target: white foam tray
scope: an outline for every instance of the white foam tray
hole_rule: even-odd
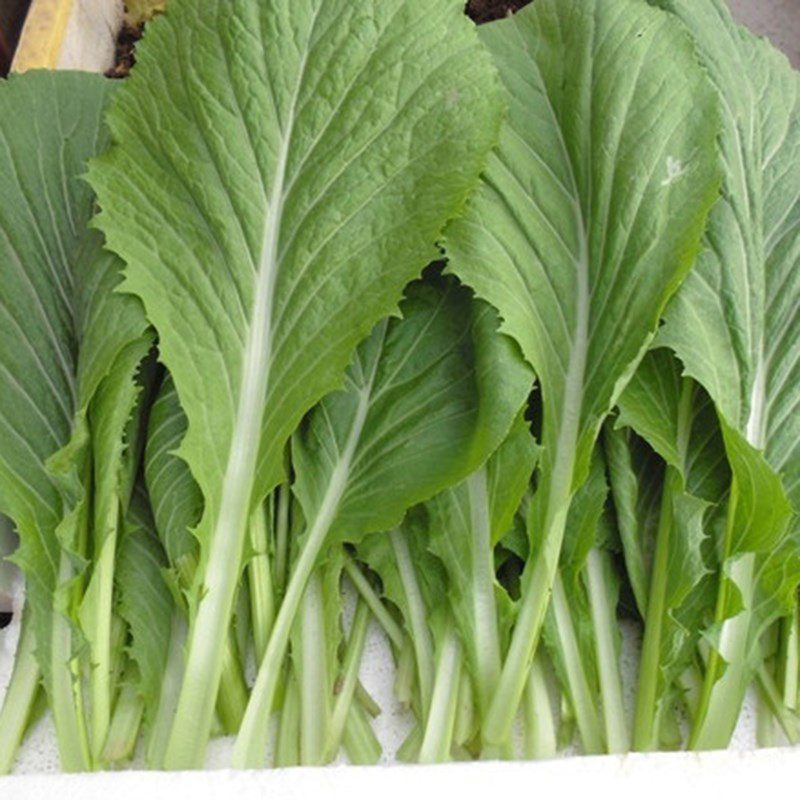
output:
[[[210,748],[207,770],[189,773],[151,773],[137,770],[87,775],[60,775],[52,727],[47,717],[34,727],[22,749],[13,776],[0,778],[0,799],[37,800],[57,795],[60,800],[92,800],[191,797],[195,800],[229,797],[244,800],[269,796],[271,800],[320,797],[326,800],[364,800],[457,795],[460,800],[474,798],[592,795],[616,800],[687,797],[742,797],[756,792],[764,796],[796,786],[800,768],[800,749],[784,748],[755,750],[755,719],[752,701],[747,703],[730,751],[713,753],[634,754],[623,756],[569,756],[541,762],[485,762],[428,767],[392,765],[394,754],[410,729],[410,717],[394,700],[392,693],[393,674],[389,648],[376,626],[371,627],[360,679],[383,709],[373,727],[385,750],[384,762],[378,767],[340,766],[237,772],[226,769],[232,741],[218,739]],[[15,66],[19,68],[42,66],[102,70],[111,65],[114,35],[121,18],[121,0],[34,0]],[[756,31],[770,36],[800,67],[800,0],[728,0],[736,15]],[[16,623],[0,632],[0,699],[9,678],[19,631]],[[635,641],[628,635],[622,666],[624,675],[635,676]],[[11,600],[16,611],[22,606],[22,586],[19,580]]]

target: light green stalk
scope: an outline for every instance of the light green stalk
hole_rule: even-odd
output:
[[[41,676],[35,654],[35,639],[29,612],[24,612],[22,626],[13,670],[0,713],[0,775],[9,773],[29,722],[32,710],[39,688]]]
[[[338,753],[358,683],[358,675],[365,647],[370,611],[366,603],[362,600],[357,605],[348,642],[340,679],[337,683],[337,693],[329,725],[327,739],[324,750],[324,762],[332,761]]]
[[[449,620],[441,641],[436,668],[435,681],[418,761],[424,764],[440,763],[449,760],[453,737],[459,693],[459,687],[462,664],[462,650],[453,621]]]

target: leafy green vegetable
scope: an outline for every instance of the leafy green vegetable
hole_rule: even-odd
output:
[[[516,339],[540,379],[544,410],[539,485],[534,501],[530,533],[538,545],[525,577],[522,604],[499,688],[483,731],[490,742],[506,741],[521,697],[555,577],[571,496],[585,479],[598,430],[653,335],[662,309],[693,263],[708,211],[718,191],[719,175],[715,149],[718,113],[714,92],[692,54],[692,44],[675,19],[643,3],[621,0],[539,0],[512,18],[484,27],[482,39],[494,56],[510,103],[509,117],[481,185],[464,218],[452,224],[446,242],[454,271],[501,312],[504,331]]]
[[[406,282],[430,259],[441,226],[460,209],[495,138],[500,105],[493,75],[457,0],[349,3],[344,0],[214,2],[198,17],[193,1],[173,0],[169,14],[153,21],[137,52],[138,65],[108,117],[116,144],[89,172],[103,210],[98,222],[112,246],[127,262],[125,290],[140,296],[159,334],[161,354],[173,377],[190,426],[180,449],[203,493],[206,508],[196,533],[201,545],[185,680],[167,757],[167,766],[200,766],[212,721],[213,703],[222,668],[221,635],[229,624],[251,512],[283,477],[283,447],[305,412],[338,384],[356,344],[394,307]]]
[[[151,769],[202,767],[210,737],[230,734],[234,767],[274,765],[378,762],[383,751],[371,721],[382,711],[358,679],[372,621],[384,631],[395,668],[394,699],[414,717],[396,760],[424,762],[518,757],[512,723],[519,713],[524,757],[550,757],[577,742],[584,752],[724,747],[730,739],[748,686],[756,685],[758,743],[800,742],[800,79],[780,54],[735,24],[723,0],[541,0],[476,32],[458,0],[210,0],[136,0],[127,5],[128,23],[147,22],[131,77],[116,85],[94,75],[33,73],[0,84],[0,558],[13,550],[28,584],[17,653],[0,712],[0,772],[8,772],[27,729],[49,705],[65,770],[118,767],[141,753]],[[641,642],[638,675],[626,683],[620,665]],[[14,575],[0,566],[0,608],[5,612]]]
[[[730,478],[721,432],[710,399],[693,380],[681,376],[681,365],[669,351],[658,348],[647,355],[620,399],[620,414],[616,426],[630,426],[662,456],[667,466],[653,470],[653,461],[648,455],[638,468],[631,465],[643,455],[641,446],[609,429],[605,439],[622,482],[616,497],[630,491],[620,472],[633,470],[634,491],[642,496],[637,514],[643,518],[637,536],[627,538],[626,547],[634,560],[651,562],[645,578],[646,596],[639,608],[646,622],[639,677],[634,744],[641,751],[659,746],[661,720],[673,705],[676,679],[692,660],[713,602],[713,582],[709,580],[714,563],[710,563],[705,539],[713,535],[718,514],[712,513],[724,500]],[[648,469],[659,476],[654,493]]]
[[[102,250],[102,236],[86,227],[95,207],[91,190],[81,179],[88,158],[104,149],[106,138],[102,119],[110,84],[92,75],[32,73],[0,85],[0,177],[5,193],[0,215],[0,266],[4,291],[0,306],[0,383],[4,400],[0,428],[0,509],[13,519],[21,539],[15,559],[25,572],[37,656],[52,705],[63,765],[68,769],[86,768],[102,746],[110,719],[111,623],[116,511],[125,500],[119,469],[123,432],[133,400],[111,419],[103,406],[103,395],[125,390],[134,394],[133,373],[150,345],[147,323],[137,299],[113,293],[119,278],[119,261]],[[80,639],[76,624],[81,595],[77,578],[92,547],[95,558],[81,616],[94,663],[90,735],[75,700],[80,690],[74,658]],[[108,472],[93,492],[100,525],[88,533],[87,486],[93,465]]]
[[[736,24],[722,0],[699,3],[671,0],[661,3],[681,19],[692,34],[721,101],[723,128],[721,146],[726,168],[722,199],[710,216],[706,250],[669,311],[660,341],[675,350],[687,372],[708,390],[720,414],[732,476],[726,532],[721,546],[724,574],[718,593],[712,654],[708,662],[702,703],[691,738],[694,748],[721,747],[728,743],[758,654],[758,636],[768,622],[791,611],[800,574],[800,549],[789,520],[800,507],[800,374],[797,356],[800,313],[800,79],[780,53]]]
[[[611,561],[612,536],[605,512],[608,489],[604,462],[599,450],[595,450],[587,479],[576,493],[570,506],[560,567],[554,582],[553,597],[545,623],[544,634],[553,662],[573,711],[584,753],[623,752],[629,749],[627,722],[622,700],[622,679],[620,673],[620,635],[615,621],[619,594],[619,581]]]
[[[495,449],[524,399],[530,375],[510,340],[496,332],[498,321],[492,308],[475,300],[455,280],[432,277],[429,282],[411,284],[401,308],[403,319],[382,320],[358,349],[347,373],[344,390],[328,395],[308,418],[292,440],[292,459],[295,475],[293,490],[302,508],[306,525],[297,538],[297,556],[238,738],[233,761],[239,766],[255,766],[264,761],[269,717],[290,630],[307,581],[325,547],[343,541],[356,542],[368,533],[390,530],[400,522],[407,509],[468,474]]]

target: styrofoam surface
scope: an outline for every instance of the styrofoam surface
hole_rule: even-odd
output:
[[[687,753],[576,758],[530,763],[483,762],[426,767],[410,766],[400,768],[338,767],[279,770],[176,773],[101,773],[83,776],[62,776],[57,779],[42,776],[5,778],[0,783],[0,791],[11,800],[40,800],[58,795],[58,800],[151,800],[189,798],[196,800],[395,800],[442,798],[491,800],[588,797],[618,800],[669,800],[695,798],[777,797],[796,789],[800,760],[796,751],[784,749],[751,752],[691,754]]]
[[[316,797],[332,800],[376,797],[387,800],[417,794],[424,798],[447,792],[466,798],[517,794],[570,796],[571,792],[613,791],[615,800],[669,797],[734,791],[737,796],[756,791],[766,794],[795,784],[800,770],[800,753],[794,749],[755,750],[755,719],[753,701],[749,698],[729,752],[697,754],[684,753],[593,757],[571,757],[531,763],[512,762],[393,768],[390,780],[383,768],[339,767],[234,772],[226,769],[232,741],[224,739],[215,741],[209,750],[208,771],[192,773],[152,773],[133,771],[80,776],[54,776],[59,767],[51,725],[47,718],[37,725],[24,745],[13,777],[0,778],[0,795],[18,800],[37,799],[58,792],[60,800],[107,798],[110,794],[117,800],[190,795],[201,800],[220,797],[248,800],[267,794],[275,800]],[[383,710],[373,727],[385,750],[384,762],[388,765],[413,724],[409,714],[395,702],[392,691],[393,671],[388,644],[375,626],[370,629],[361,679]],[[113,22],[118,18],[119,0],[79,0],[61,65],[100,69],[108,63]],[[800,65],[800,0],[728,0],[738,18],[782,47],[796,66]],[[19,631],[16,624],[0,632],[0,687],[7,685]],[[623,673],[630,692],[637,666],[635,635],[628,631],[623,656]],[[96,42],[89,47],[74,42],[85,41],[87,28]],[[18,583],[14,595],[16,607],[21,606],[21,587]]]

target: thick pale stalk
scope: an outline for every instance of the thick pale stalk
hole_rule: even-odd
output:
[[[470,556],[469,562],[471,569],[469,595],[472,599],[472,626],[473,634],[469,646],[475,670],[478,705],[482,716],[486,714],[500,678],[502,665],[500,637],[495,591],[494,551],[492,545],[486,467],[468,477],[471,519]]]
[[[178,703],[183,674],[184,654],[184,647],[187,635],[187,626],[183,613],[175,608],[172,614],[169,648],[155,719],[151,721],[151,727],[146,749],[146,764],[152,769],[161,769],[169,738],[172,722]]]
[[[800,723],[795,715],[785,705],[778,686],[763,661],[757,671],[757,680],[759,692],[758,742],[759,746],[765,747],[778,745],[775,721],[779,724],[781,729],[789,744],[794,745],[800,741]]]
[[[108,521],[107,530],[96,554],[90,586],[94,591],[91,607],[93,612],[90,622],[91,664],[90,681],[91,711],[90,723],[92,755],[94,759],[99,759],[106,743],[111,722],[112,686],[112,618],[119,504],[114,504],[114,518]]]
[[[754,598],[755,569],[756,554],[749,553],[741,556],[729,568],[729,575],[722,578],[723,586],[720,592],[717,617],[721,618],[726,605],[725,594],[731,589],[725,587],[731,582],[735,584],[742,596],[743,609],[734,617],[725,621],[720,634],[719,648],[713,648],[710,653],[699,707],[689,742],[690,749],[697,750],[723,749],[728,747],[739,717],[742,701],[748,685],[750,674],[747,665],[747,659],[752,621],[752,606]]]
[[[109,729],[108,736],[102,751],[102,759],[104,764],[115,764],[129,760],[134,752],[141,726],[144,710],[144,703],[134,683],[126,682],[117,700]]]
[[[294,658],[300,693],[300,761],[303,766],[315,766],[323,763],[329,731],[330,702],[330,683],[327,666],[327,652],[322,583],[318,568],[310,577],[304,594],[298,619],[300,652],[299,659]]]
[[[274,767],[287,767],[299,765],[300,761],[300,699],[296,681],[292,670],[287,670],[283,707],[280,716],[274,761]]]
[[[79,668],[72,655],[72,625],[59,611],[54,609],[51,634],[51,663],[52,681],[50,698],[62,769],[67,772],[78,772],[91,770],[92,761],[86,722],[83,716]],[[59,573],[59,585],[64,586],[73,578],[73,570],[68,555],[62,552]]]
[[[544,493],[544,512],[540,518],[544,520],[534,560],[528,564],[523,581],[523,592],[510,646],[494,698],[484,721],[484,742],[491,744],[500,744],[509,739],[514,718],[519,708],[552,593],[564,537],[566,520],[571,500],[579,406],[578,402],[578,409],[567,410],[563,413],[569,423],[564,425],[557,447],[554,466],[544,478],[546,482],[537,490]]]
[[[557,750],[557,727],[553,712],[545,669],[541,657],[537,654],[531,668],[525,690],[524,701],[525,735],[524,751],[526,759],[541,759],[555,757]]]
[[[609,562],[609,555],[595,548],[589,554],[586,566],[586,574],[592,620],[595,636],[595,645],[603,709],[603,719],[605,728],[606,748],[608,753],[626,753],[630,748],[630,738],[624,709],[621,678],[615,641],[617,621],[616,608],[609,603],[610,594],[607,585],[608,576],[613,568]]]
[[[242,662],[236,635],[230,627],[225,639],[221,676],[216,705],[216,709],[223,731],[227,734],[235,734],[239,729],[248,701],[248,688],[244,678]]]
[[[560,573],[555,578],[552,598],[553,610],[558,638],[558,645],[566,674],[573,707],[583,748],[586,754],[604,753],[604,746],[597,706],[586,676],[569,605],[569,601]]]
[[[349,762],[354,765],[373,765],[378,763],[383,753],[382,748],[371,727],[366,712],[356,704],[352,704],[345,729],[344,736],[344,746]]]
[[[39,688],[41,676],[35,654],[35,638],[30,619],[30,615],[27,611],[23,617],[22,626],[13,670],[0,713],[0,775],[10,773],[17,752],[23,738]]]
[[[781,690],[783,697],[783,703],[786,708],[793,711],[798,710],[798,683],[800,676],[800,609],[796,606],[791,617],[782,620],[781,625]]]
[[[452,743],[457,707],[462,659],[461,645],[451,622],[444,634],[436,667],[435,682],[418,762],[424,764],[441,763],[449,760]]]
[[[274,625],[270,639],[255,682],[233,753],[233,766],[241,768],[261,766],[265,757],[268,734],[268,722],[293,622],[300,606],[305,588],[314,568],[336,513],[344,484],[344,475],[334,478],[317,516],[309,529],[307,538],[297,561]]]
[[[294,619],[299,609],[303,593],[335,520],[340,502],[346,488],[351,464],[369,410],[370,390],[366,388],[361,394],[353,423],[340,459],[331,473],[327,488],[314,518],[310,520],[301,549],[290,579],[267,646],[233,752],[233,766],[241,768],[262,766],[265,756],[269,727],[269,718]]]

